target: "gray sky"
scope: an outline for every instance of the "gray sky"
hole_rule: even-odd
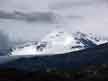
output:
[[[80,30],[80,31],[94,33],[105,36],[108,36],[107,29],[108,29],[107,25],[108,27],[108,0],[0,0],[0,10],[6,11],[8,12],[12,12],[15,10],[25,13],[32,12],[40,12],[38,11],[45,12],[53,12],[61,17],[58,18],[59,23],[58,25],[54,23],[49,24],[47,23],[28,22],[16,20],[6,19],[0,19],[0,29],[6,31],[9,36],[11,40],[17,40],[15,41],[24,40],[38,40],[42,39],[42,36],[44,36],[53,29],[55,29],[60,23],[60,27],[61,27],[71,32],[71,31]]]

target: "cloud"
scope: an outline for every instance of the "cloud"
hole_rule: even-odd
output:
[[[27,13],[19,11],[16,11],[16,10],[12,12],[9,12],[2,10],[0,12],[0,18],[3,19],[8,19],[19,20],[31,22],[38,22],[51,23],[55,22],[56,18],[55,19],[56,15],[54,13],[50,12],[31,12]]]
[[[6,35],[6,33],[2,30],[0,30],[0,55],[7,55],[7,52],[8,54],[10,47],[11,49],[12,44],[8,37],[8,35]]]
[[[45,11],[51,11],[56,13],[62,17],[58,18],[59,21],[57,26],[56,24],[55,26],[52,24],[45,25],[41,23],[38,23],[38,26],[37,23],[32,23],[26,22],[28,23],[17,21],[17,19],[13,21],[8,19],[6,20],[8,21],[0,20],[2,21],[0,25],[1,25],[0,28],[1,28],[5,31],[8,31],[9,35],[11,32],[11,37],[15,39],[16,40],[21,39],[28,40],[26,39],[34,40],[43,39],[41,38],[50,31],[58,26],[59,26],[65,29],[66,30],[70,31],[74,31],[76,29],[86,32],[91,32],[108,36],[107,30],[108,24],[108,15],[107,17],[108,12],[107,10],[108,8],[107,3],[108,5],[108,1],[106,0],[43,0],[8,0],[0,0],[1,1],[3,2],[3,5],[0,5],[0,9],[9,12],[12,10],[13,11],[17,10],[15,11],[28,12],[26,13],[30,12],[30,13],[35,11],[39,11],[39,10],[44,12]],[[6,17],[6,16],[7,15],[3,16]],[[8,17],[10,17],[9,15]],[[14,15],[15,17],[15,14]]]

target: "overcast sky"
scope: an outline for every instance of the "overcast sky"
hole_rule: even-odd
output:
[[[108,36],[108,31],[107,33],[108,27],[108,0],[0,0],[0,10],[7,11],[7,12],[11,12],[15,10],[23,12],[34,12],[38,11],[45,12],[50,12],[50,11],[55,13],[62,17],[58,18],[59,22],[60,26],[68,31],[72,31],[79,30],[84,32],[88,32],[95,33],[101,35]],[[15,40],[38,40],[42,39],[42,36],[45,36],[47,33],[56,28],[57,24],[56,26],[55,23],[51,24],[45,23],[47,24],[43,23],[29,22],[14,20],[8,19],[0,19],[0,28],[1,30],[5,30],[8,34],[10,38],[10,39]]]

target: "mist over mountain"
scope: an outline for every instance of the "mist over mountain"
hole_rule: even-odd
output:
[[[3,55],[9,55],[7,54],[11,51],[10,50],[13,46],[13,45],[9,38],[8,37],[7,33],[6,35],[4,31],[0,30],[0,53],[1,57]]]

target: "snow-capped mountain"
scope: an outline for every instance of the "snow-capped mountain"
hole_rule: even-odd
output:
[[[92,48],[96,46],[107,42],[107,40],[105,40],[99,39],[94,36],[90,34],[85,34],[81,32],[67,33],[69,32],[59,31],[54,31],[52,32],[45,37],[39,42],[36,44],[32,44],[34,43],[27,45],[25,45],[20,48],[21,47],[18,47],[14,49],[13,50],[10,55],[48,55],[57,54],[61,54],[69,52],[82,50],[88,48]]]

